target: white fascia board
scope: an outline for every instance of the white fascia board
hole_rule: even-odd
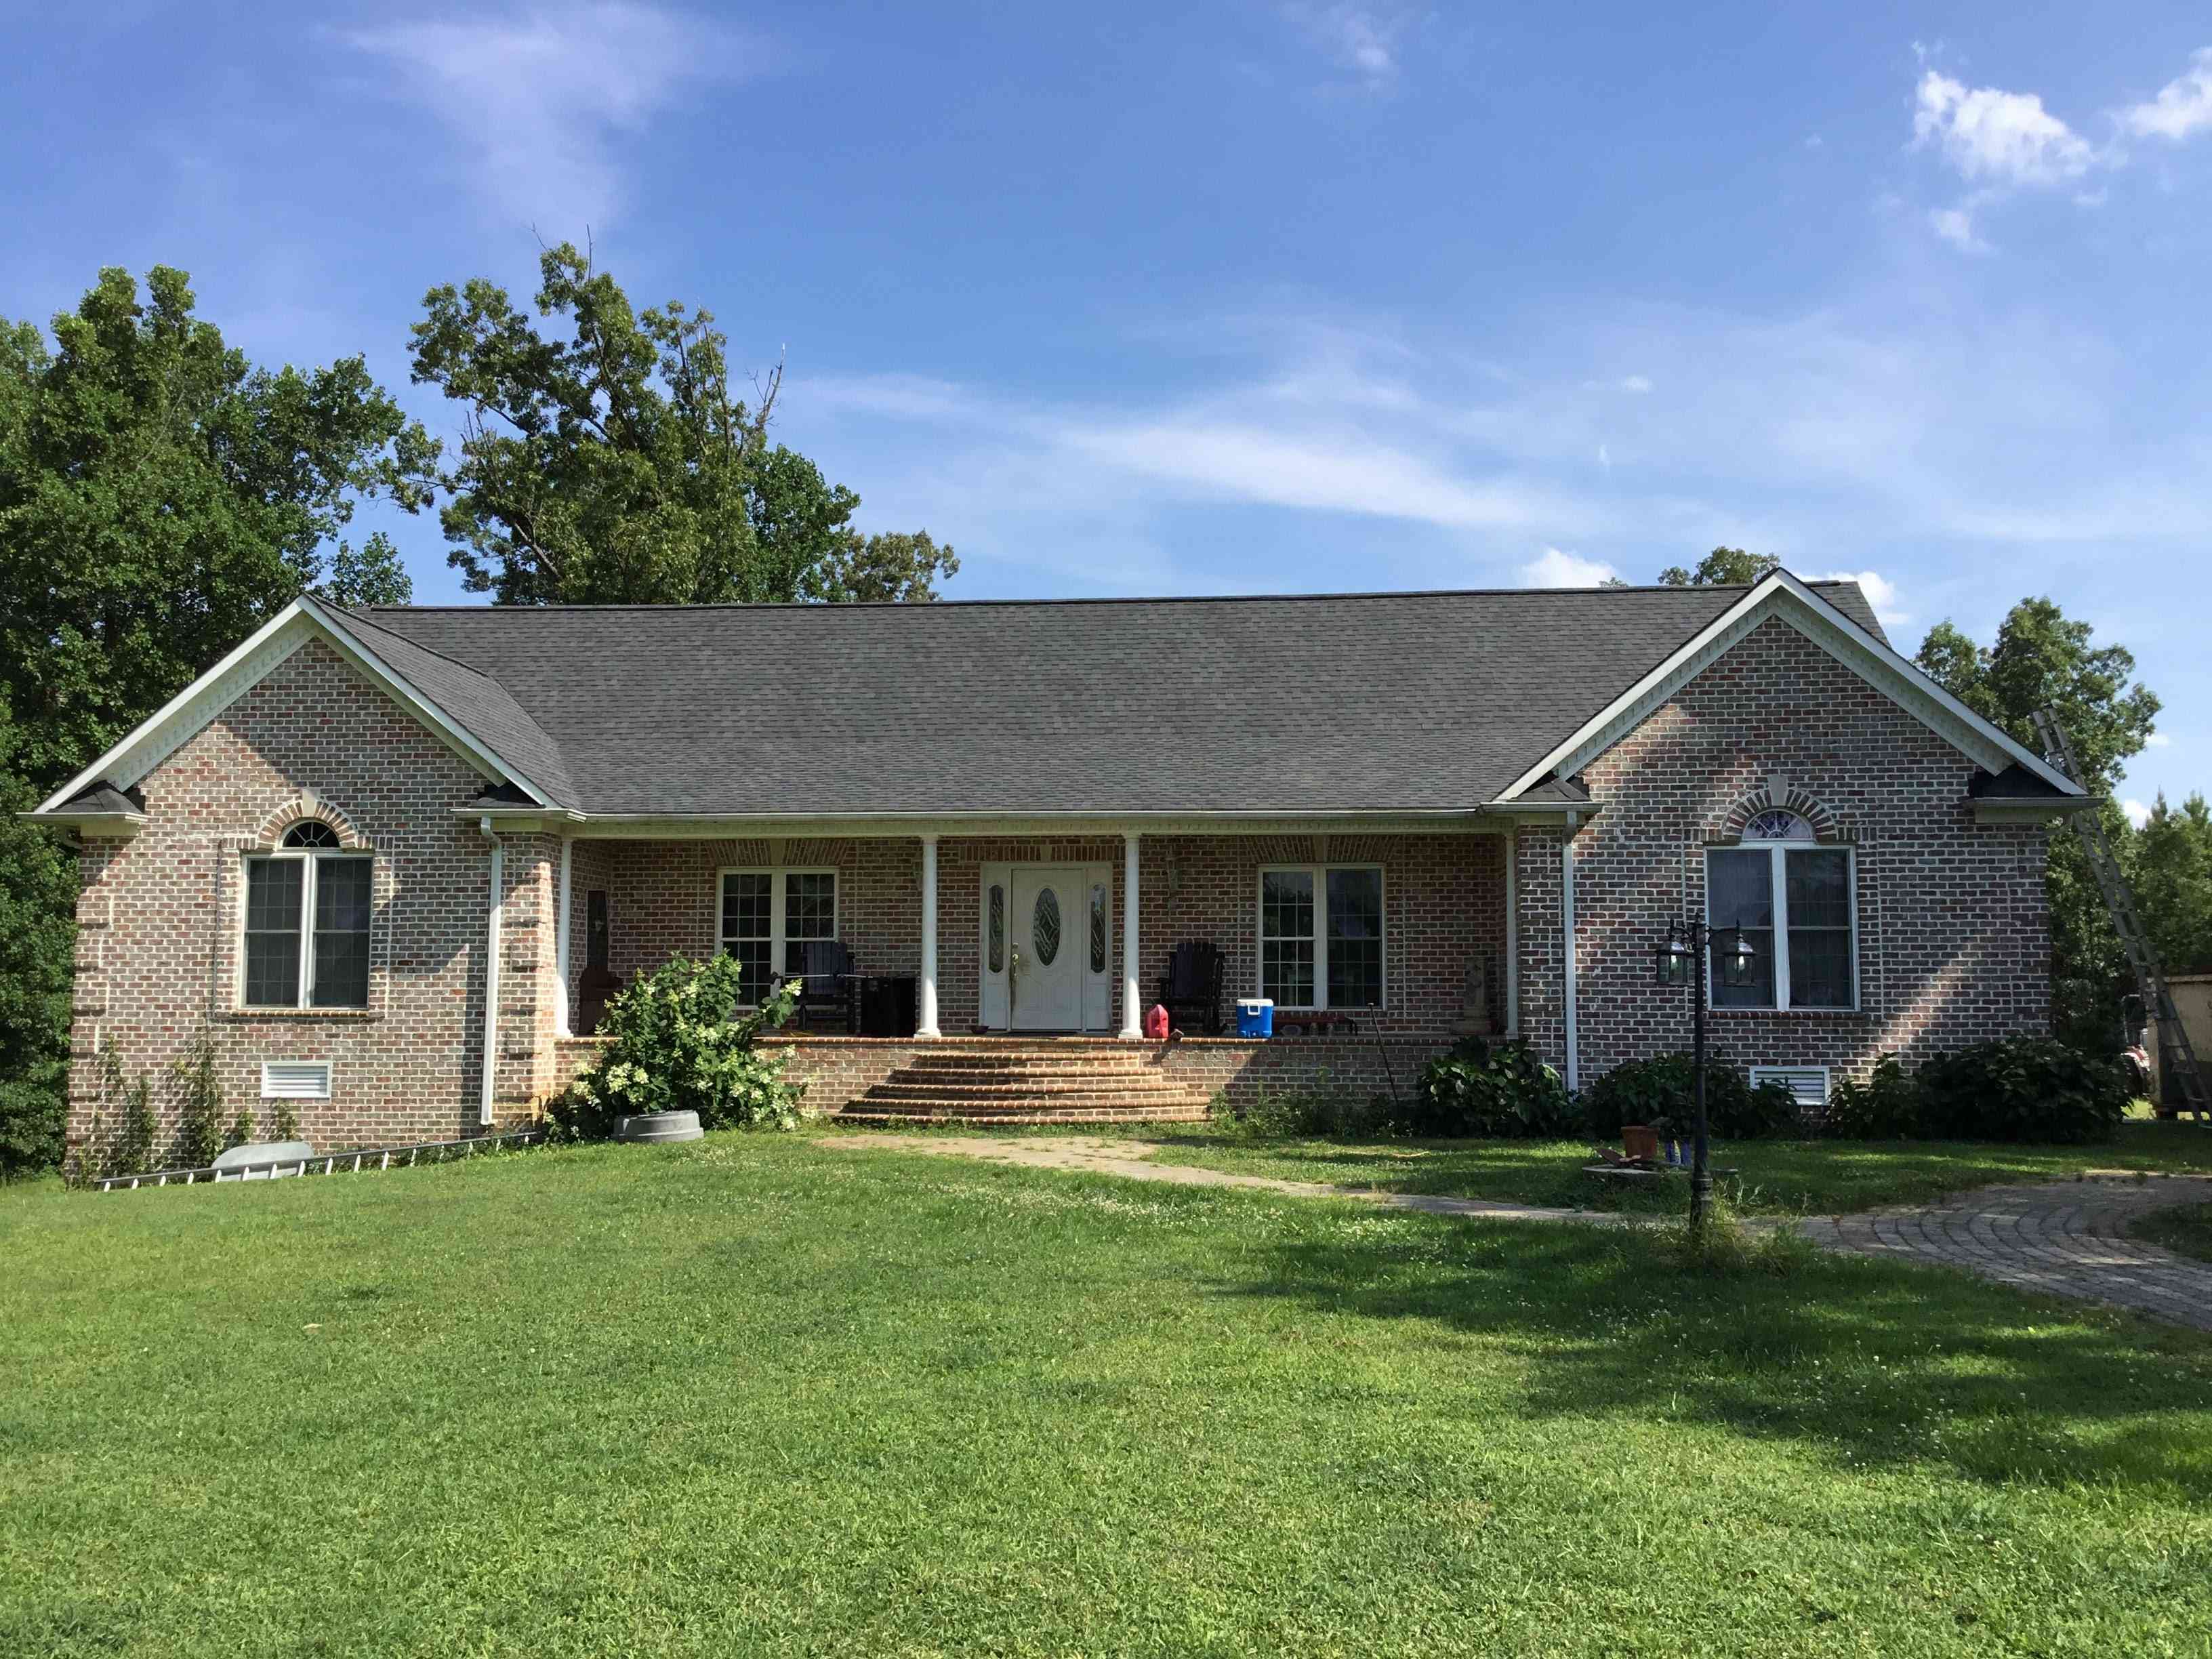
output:
[[[1498,803],[1509,801],[1561,770],[1571,776],[1625,737],[1677,691],[1773,614],[1988,770],[2016,762],[2072,797],[2083,795],[2079,786],[1953,696],[1923,671],[1828,605],[1786,571],[1776,569],[1515,781]]]
[[[146,813],[76,813],[63,811],[46,813],[34,811],[15,813],[15,818],[54,828],[74,830],[83,836],[97,839],[126,840],[135,836],[147,822]]]
[[[483,776],[517,785],[545,801],[544,793],[325,614],[318,602],[305,595],[291,603],[46,799],[30,817],[56,823],[62,805],[91,784],[104,780],[120,790],[131,787],[313,638],[320,638],[368,677],[381,685]]]

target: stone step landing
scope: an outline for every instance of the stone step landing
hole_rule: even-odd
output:
[[[840,1110],[837,1118],[848,1121],[1025,1125],[1127,1123],[1201,1121],[1208,1115],[1207,1093],[1165,1074],[1147,1049],[1096,1045],[1060,1048],[1041,1042],[1030,1048],[1000,1047],[966,1052],[926,1052]]]

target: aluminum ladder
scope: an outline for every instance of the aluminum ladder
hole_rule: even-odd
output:
[[[2143,927],[2130,885],[2120,868],[2100,820],[2103,797],[2088,799],[2069,816],[2131,969],[2144,1006],[2155,1018],[2160,1049],[2159,1087],[2163,1094],[2170,1079],[2180,1098],[2176,1110],[2194,1114],[2201,1124],[2212,1114],[2204,1079],[2191,1042],[2170,995],[2167,982]],[[2031,720],[2046,759],[2075,781],[2081,781],[2079,763],[2068,737],[2051,708],[2045,707],[2034,711]]]

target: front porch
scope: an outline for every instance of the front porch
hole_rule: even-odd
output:
[[[796,967],[807,941],[842,942],[859,975],[913,981],[913,1028],[878,1036],[851,1036],[842,1023],[775,1036],[815,1109],[881,1116],[1070,1122],[1200,1114],[1215,1094],[1247,1100],[1263,1089],[1327,1089],[1365,1096],[1410,1085],[1425,1061],[1466,1033],[1503,1034],[1518,1029],[1510,834],[1456,828],[1441,831],[1140,833],[1076,836],[994,834],[568,840],[559,844],[557,975],[565,993],[541,1086],[561,1087],[589,1061],[596,1041],[576,1031],[594,984],[623,983],[675,956],[732,951],[761,978]],[[1176,1041],[1149,1042],[1138,1035],[1176,944],[1194,939],[1221,955],[1220,1033],[1186,1011]],[[1282,1014],[1322,1013],[1336,1023],[1262,1042],[1234,1036],[1237,997],[1270,994]]]

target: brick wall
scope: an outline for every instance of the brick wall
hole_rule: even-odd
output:
[[[1737,1064],[1821,1065],[1863,1076],[1883,1053],[1900,1050],[1909,1062],[1990,1037],[2048,1029],[2048,934],[2043,885],[2047,832],[2041,825],[1976,825],[1965,802],[1974,764],[1793,629],[1769,620],[1584,771],[1585,783],[1605,809],[1578,836],[1579,1034],[1584,1083],[1628,1058],[1689,1045],[1688,995],[1653,987],[1650,948],[1675,915],[1703,913],[1705,849],[1740,833],[1747,805],[1765,805],[1771,784],[1827,838],[1856,847],[1861,1010],[1848,1013],[1717,1011],[1710,1026],[1716,1050]],[[1532,952],[1544,933],[1528,904],[1530,832],[1524,832],[1522,918]]]
[[[265,1060],[331,1060],[333,1099],[295,1103],[306,1135],[319,1146],[369,1144],[465,1133],[476,1126],[488,856],[476,830],[452,811],[481,788],[480,776],[319,641],[295,653],[142,781],[149,821],[129,842],[88,842],[82,859],[70,1127],[73,1146],[86,1141],[98,1095],[98,1049],[111,1040],[131,1074],[151,1073],[162,1122],[156,1153],[167,1156],[178,1109],[167,1067],[203,1031],[212,1036],[228,1113],[251,1106],[266,1128],[275,1104],[259,1100],[259,1065]],[[374,854],[369,1006],[364,1011],[241,1015],[238,1011],[245,852],[270,847],[300,817],[322,817]],[[534,951],[535,932],[519,915],[545,901],[518,859],[509,881],[530,890],[508,918],[509,951]]]
[[[1359,1017],[1364,1029],[1407,1034],[1448,1030],[1460,1019],[1471,961],[1482,963],[1482,999],[1493,1020],[1504,1019],[1505,929],[1503,838],[1486,836],[1145,836],[1140,848],[1142,995],[1152,998],[1172,945],[1183,939],[1211,939],[1227,953],[1224,1000],[1257,991],[1257,885],[1261,866],[1277,863],[1379,863],[1384,871],[1388,1010]],[[920,969],[921,848],[916,839],[576,842],[571,977],[581,973],[585,860],[611,896],[612,967],[624,981],[680,953],[698,957],[716,948],[718,871],[731,866],[832,866],[839,872],[839,930],[863,972],[912,975]],[[939,1028],[948,1035],[972,1032],[979,1012],[979,945],[983,866],[999,862],[1105,866],[1113,890],[1109,1030],[1120,1024],[1122,848],[1119,839],[945,837],[939,849]]]

